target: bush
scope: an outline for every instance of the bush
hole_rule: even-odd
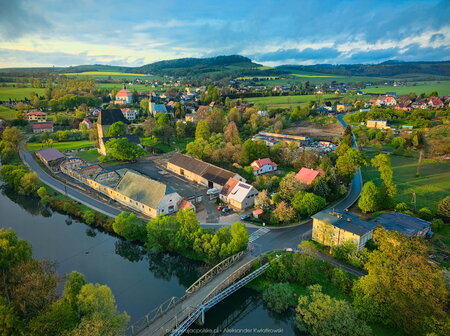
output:
[[[431,223],[431,227],[434,232],[439,232],[442,228],[444,225],[444,223],[442,219],[433,219]]]
[[[439,202],[438,207],[438,213],[443,217],[450,218],[450,196],[447,196]]]
[[[296,305],[297,298],[295,293],[289,284],[285,283],[274,283],[276,284],[271,284],[268,288],[264,290],[263,294],[263,298],[268,307],[278,313],[281,313],[285,311],[290,307]]]
[[[401,202],[396,205],[395,210],[398,212],[404,212],[408,210],[409,209],[407,204],[405,202]]]
[[[418,216],[422,219],[429,221],[433,218],[433,214],[432,214],[431,210],[425,207],[423,208],[421,208],[418,212]]]
[[[336,246],[331,249],[331,253],[333,257],[346,263],[358,268],[363,268],[363,267],[367,260],[367,250],[358,251],[356,245],[351,241],[347,241],[340,245]]]

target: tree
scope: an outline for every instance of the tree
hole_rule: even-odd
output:
[[[362,321],[349,303],[343,300],[339,300],[322,293],[321,285],[313,285],[308,287],[308,295],[301,296],[298,301],[298,305],[296,309],[296,323],[300,330],[309,332],[312,336],[332,336],[336,335],[345,336],[366,336],[372,334],[371,329]]]
[[[197,125],[195,135],[195,139],[198,140],[203,140],[208,141],[210,136],[210,130],[208,124],[206,120],[200,120]]]
[[[127,127],[123,122],[119,121],[112,124],[112,125],[108,127],[105,133],[106,136],[109,137],[113,137],[125,135],[127,130]]]
[[[376,211],[378,208],[378,200],[379,198],[378,189],[374,183],[373,181],[369,181],[365,183],[364,183],[360,197],[358,201],[358,206],[361,210],[363,213],[372,212]]]
[[[115,299],[109,287],[104,285],[94,284],[90,284],[90,283],[83,286],[80,292],[77,296],[78,306],[82,316],[86,319],[99,320],[107,323],[108,326],[112,331],[123,332],[127,323],[129,320],[129,316],[125,313],[120,313],[117,311],[117,307],[115,303]]]
[[[449,294],[444,279],[442,270],[435,264],[429,262],[427,245],[419,238],[409,238],[400,233],[379,228],[373,233],[373,239],[378,248],[370,253],[365,268],[368,274],[356,281],[354,288],[354,302],[355,306],[367,320],[374,321],[385,324],[393,324],[412,335],[425,334],[429,331],[424,329],[425,321],[432,318],[443,322],[447,317],[445,311]]]
[[[377,167],[381,177],[383,181],[383,186],[389,199],[388,201],[384,200],[384,205],[390,206],[397,192],[396,186],[393,181],[393,171],[391,165],[390,157],[385,154],[379,154],[373,158],[371,162],[373,166]]]
[[[262,190],[255,199],[255,208],[264,210],[270,208],[271,202],[270,198],[268,196],[267,190]]]
[[[197,220],[195,212],[189,209],[184,209],[177,212],[176,218],[179,228],[176,235],[176,244],[178,249],[185,250],[192,246],[194,239],[195,241],[195,236],[196,232],[200,229],[199,221]]]
[[[357,149],[351,148],[346,151],[344,155],[339,156],[336,163],[336,167],[338,171],[341,176],[349,181],[352,177],[356,169],[359,168],[367,163],[366,159],[364,154]]]
[[[2,146],[3,148],[7,147],[13,149],[11,150],[17,151],[20,143],[25,137],[17,127],[6,127],[1,135],[2,137]]]
[[[115,219],[113,223],[113,228],[114,232],[124,237],[125,239],[135,241],[133,240],[138,240],[144,242],[146,239],[146,225],[133,213],[121,212]]]
[[[144,130],[144,135],[147,137],[149,137],[153,135],[156,128],[156,122],[154,118],[153,117],[149,117],[143,122],[142,126]]]
[[[146,245],[148,249],[154,249],[158,251],[163,251],[168,250],[170,251],[175,249],[175,238],[179,225],[175,217],[169,216],[164,216],[160,215],[150,220],[147,224],[147,241]]]
[[[282,202],[278,203],[273,213],[274,218],[279,222],[287,223],[291,221],[295,218],[295,212],[293,208],[286,202],[284,201],[280,201]]]
[[[116,138],[114,139],[110,139],[106,144],[107,154],[113,158],[119,160],[130,161],[135,160],[146,155],[146,151],[136,144],[130,142],[125,138]]]
[[[298,208],[298,211],[301,216],[309,216],[319,211],[323,208],[325,207],[326,203],[325,199],[323,197],[316,195],[313,193],[305,193],[301,200],[300,205]]]
[[[241,163],[245,165],[249,164],[253,161],[257,159],[263,158],[268,156],[268,151],[267,147],[263,141],[258,140],[254,141],[250,139],[248,139],[243,143],[241,153]]]
[[[185,138],[186,136],[186,126],[184,122],[180,120],[179,119],[176,123],[175,128],[176,135],[179,140],[181,140]]]
[[[276,283],[272,284],[263,291],[263,298],[268,307],[278,313],[282,313],[292,306],[295,306],[296,302],[296,294],[288,283]]]
[[[22,323],[13,307],[2,297],[0,297],[0,334],[4,336],[11,336],[22,335]]]
[[[234,121],[232,121],[225,127],[224,132],[225,142],[230,142],[234,145],[238,144],[241,142],[236,124]]]
[[[68,301],[73,307],[77,307],[77,296],[80,292],[82,287],[87,283],[83,275],[80,273],[76,271],[72,271],[67,277],[63,292],[63,295],[64,299]]]
[[[280,197],[284,200],[288,201],[292,200],[297,193],[302,189],[302,185],[301,184],[296,178],[294,173],[290,172],[284,177],[281,180],[278,193]]]
[[[418,210],[418,216],[422,219],[429,221],[433,218],[433,214],[432,214],[431,210],[425,207]]]
[[[448,218],[450,217],[450,196],[447,196],[439,202],[438,207],[438,214],[442,216]]]

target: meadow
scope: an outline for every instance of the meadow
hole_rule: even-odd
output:
[[[6,86],[8,87],[0,87],[0,101],[8,101],[9,99],[16,100],[22,100],[25,98],[29,98],[31,92],[35,92],[39,95],[43,95],[46,89],[42,88],[34,88],[28,87],[22,88],[18,88],[10,86]]]
[[[419,176],[416,177],[418,159],[400,156],[390,155],[394,174],[394,181],[397,186],[398,192],[396,199],[397,202],[404,202],[414,209],[411,203],[414,192],[416,195],[416,206],[417,210],[424,207],[429,208],[432,212],[436,212],[439,201],[450,194],[450,163],[437,162],[429,160],[424,160],[421,165],[419,171]],[[381,183],[378,171],[372,167],[365,167],[362,169],[363,175],[363,181],[373,180],[377,183]]]
[[[434,91],[437,91],[440,96],[446,96],[450,95],[450,81],[419,81],[417,82],[408,82],[408,86],[395,86],[397,87],[380,85],[363,89],[365,93],[379,94],[383,94],[386,92],[396,92],[398,95],[411,93],[422,94],[422,93],[429,94]]]
[[[0,119],[11,120],[15,119],[17,111],[10,109],[4,106],[0,105]]]
[[[68,73],[62,74],[67,76],[82,77],[93,77],[97,79],[107,79],[111,76],[111,79],[122,79],[133,80],[137,78],[144,80],[163,80],[163,77],[151,75],[143,74],[132,73],[116,72],[99,72],[93,71],[91,72]]]
[[[341,97],[341,96],[333,94],[327,94],[323,95],[306,95],[284,96],[278,96],[262,97],[248,98],[244,99],[244,102],[251,102],[255,104],[265,105],[272,108],[276,108],[278,107],[285,108],[290,107],[296,105],[303,104],[307,103],[311,101],[318,101],[318,100],[322,101],[326,99],[335,99]]]
[[[64,152],[65,151],[83,148],[92,147],[93,147],[93,142],[89,140],[83,140],[79,141],[57,142],[55,142],[50,146]],[[28,143],[27,142],[26,147],[28,151],[35,151],[39,150],[43,148],[47,148],[48,147],[44,144],[40,143]]]

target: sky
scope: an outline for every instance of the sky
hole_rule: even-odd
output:
[[[127,66],[138,66],[157,61],[186,57],[205,57],[236,54],[246,56],[258,63],[271,66],[286,64],[308,64],[378,63],[388,60],[415,61],[435,61],[450,60],[450,0],[238,0],[183,0],[107,0],[0,0],[0,67],[67,66],[85,64],[103,64]]]

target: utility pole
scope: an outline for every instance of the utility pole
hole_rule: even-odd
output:
[[[411,202],[414,206],[414,210],[416,211],[416,194],[414,191],[412,194],[412,198]]]

